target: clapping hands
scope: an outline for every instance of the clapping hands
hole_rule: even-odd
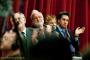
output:
[[[79,28],[81,27],[77,27],[75,31],[75,36],[79,36],[79,34],[84,33],[85,29],[85,27]]]

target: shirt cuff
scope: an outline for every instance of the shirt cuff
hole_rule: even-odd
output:
[[[75,36],[75,41],[78,41],[79,39],[79,37],[77,36]]]

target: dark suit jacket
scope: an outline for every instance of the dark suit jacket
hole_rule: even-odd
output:
[[[26,39],[24,39],[24,38],[21,34],[22,38],[22,43],[24,51],[23,54],[26,60],[29,60],[31,56],[31,52],[30,49],[31,51],[32,42],[31,38],[32,32],[33,31],[32,28],[26,28]]]
[[[56,50],[59,55],[60,53],[60,58],[62,58],[64,60],[72,60],[72,53],[70,48],[70,44],[72,44],[76,51],[77,53],[79,51],[78,46],[78,41],[75,41],[73,37],[71,32],[70,31],[69,29],[68,31],[70,35],[70,41],[69,41],[63,37],[61,33],[58,28],[57,26],[56,30],[59,34],[59,38],[60,37],[58,41],[57,42],[58,50]]]
[[[74,41],[72,35],[71,36],[70,40],[72,40],[70,43],[68,40],[64,39],[60,32],[59,31],[57,27],[56,30],[52,31],[50,35],[49,35],[47,31],[44,31],[44,36],[39,34],[37,38],[38,39],[38,43],[37,44],[33,46],[32,50],[32,54],[33,58],[36,58],[32,60],[55,60],[59,59],[60,60],[60,59],[65,60],[72,60],[72,54],[70,48],[70,44],[75,42],[72,41]],[[78,46],[76,41],[74,45],[73,43],[74,46]]]
[[[55,31],[52,31],[50,35],[49,34],[45,29],[44,31],[44,35],[40,34],[38,35],[37,40],[38,38],[38,42],[33,48],[32,53],[34,60],[53,60],[54,59],[55,60],[57,58],[54,58],[56,53],[56,49],[58,48],[57,45],[58,47],[57,42],[59,38],[59,34]],[[57,54],[57,56],[58,56],[58,55]]]

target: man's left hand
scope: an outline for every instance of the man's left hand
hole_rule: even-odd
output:
[[[84,33],[85,29],[85,27],[79,28],[81,27],[77,27],[75,31],[75,36],[79,36],[79,34]]]

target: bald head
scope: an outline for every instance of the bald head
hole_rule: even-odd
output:
[[[44,18],[42,13],[37,10],[33,10],[31,14],[32,24],[34,27],[38,27],[43,26],[44,22]]]
[[[21,28],[25,27],[26,21],[26,19],[23,13],[18,12],[14,14],[15,23],[17,24],[18,28],[19,29],[23,29]]]

